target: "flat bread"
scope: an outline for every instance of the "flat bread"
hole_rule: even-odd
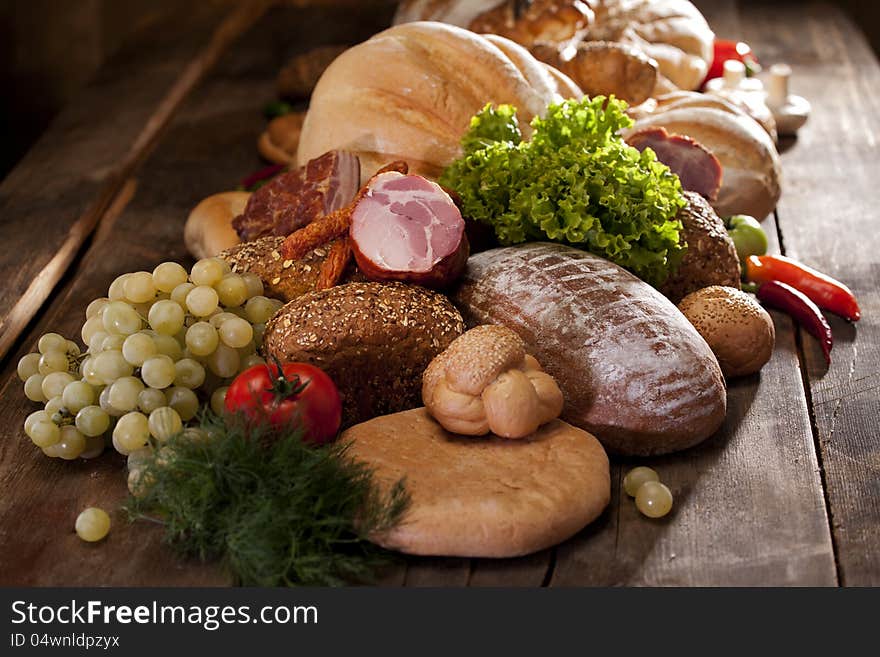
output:
[[[385,548],[418,555],[477,557],[509,557],[525,555],[557,544],[578,532],[601,513],[610,500],[609,462],[603,448],[594,436],[557,419],[543,426],[533,436],[515,441],[496,437],[464,437],[445,431],[422,407],[373,419],[346,430],[340,439],[351,443],[349,455],[374,467],[378,483],[386,488],[403,477],[412,502],[403,520],[393,531],[370,538]]]

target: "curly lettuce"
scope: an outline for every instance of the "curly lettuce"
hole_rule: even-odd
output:
[[[677,268],[686,247],[680,241],[682,226],[676,215],[686,203],[678,177],[648,149],[642,152],[627,145],[617,133],[633,124],[625,112],[625,102],[599,96],[549,106],[546,117],[532,120],[532,138],[524,141],[514,106],[487,106],[471,120],[470,128],[462,139],[463,156],[446,168],[439,183],[454,190],[462,198],[464,215],[493,227],[498,240],[505,245],[538,240],[551,240],[582,248],[615,262],[651,284],[659,285]]]

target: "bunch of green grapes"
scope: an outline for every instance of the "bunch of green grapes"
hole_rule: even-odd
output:
[[[267,320],[278,310],[282,302],[264,297],[262,281],[256,275],[232,273],[228,264],[218,257],[197,261],[189,274],[179,263],[163,262],[152,273],[144,271],[121,275],[110,286],[107,297],[94,300],[88,306],[81,336],[86,349],[53,332],[40,337],[37,353],[26,354],[17,365],[27,399],[46,405],[26,418],[25,433],[48,456],[69,459],[98,457],[109,438],[117,451],[125,455],[167,440],[196,416],[201,403],[209,403],[218,412],[222,407],[229,381],[241,371],[264,361],[258,354]]]

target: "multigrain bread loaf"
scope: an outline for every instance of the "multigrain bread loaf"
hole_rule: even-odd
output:
[[[445,296],[420,287],[396,283],[389,284],[367,283],[351,283],[304,295],[284,306],[267,325],[264,340],[265,355],[284,361],[306,362],[320,367],[333,379],[339,389],[343,406],[343,426],[348,426],[377,416],[421,406],[421,377],[429,362],[465,330],[462,317]]]
[[[676,307],[655,289],[609,261],[580,250],[558,244],[538,243],[491,250],[471,257],[461,285],[452,297],[469,324],[500,323],[513,329],[524,341],[527,349],[556,380],[565,397],[562,419],[595,434],[609,450],[623,454],[644,455],[667,453],[695,445],[715,432],[723,421],[726,410],[725,384],[718,363],[708,345]]]
[[[610,498],[609,462],[603,448],[593,436],[557,419],[545,425],[530,437],[515,441],[490,436],[483,438],[463,437],[447,432],[431,418],[423,407],[362,423],[343,433],[339,440],[350,444],[349,455],[373,468],[379,485],[386,489],[403,477],[412,502],[400,524],[388,533],[369,537],[375,542],[387,548],[411,554],[494,558],[519,556],[553,546],[575,534],[602,513]]]

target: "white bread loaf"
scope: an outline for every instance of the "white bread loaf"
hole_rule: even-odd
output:
[[[250,192],[233,191],[215,194],[204,199],[191,211],[186,222],[184,232],[184,240],[187,250],[197,259],[212,257],[238,244],[240,240],[232,225],[232,220],[243,212],[250,196]]]
[[[408,161],[411,172],[435,177],[461,153],[459,142],[472,117],[488,103],[509,103],[516,106],[525,133],[532,118],[543,113],[549,103],[561,100],[558,89],[577,87],[570,80],[561,85],[548,69],[518,45],[480,36],[463,29],[442,23],[418,22],[393,27],[346,51],[329,66],[315,88],[301,134],[297,159],[300,164],[336,148],[354,152],[360,157],[362,181],[367,179],[380,167],[398,158]]]

